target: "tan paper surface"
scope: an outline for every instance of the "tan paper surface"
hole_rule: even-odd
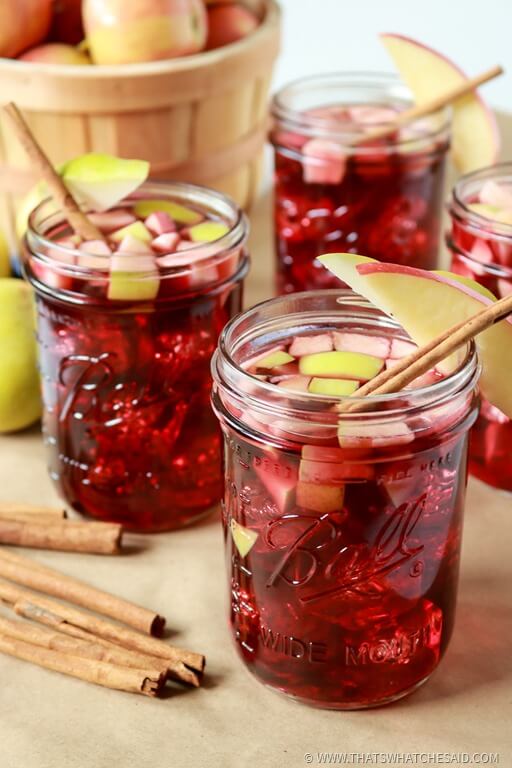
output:
[[[145,550],[118,558],[34,552],[33,558],[160,611],[168,618],[174,642],[206,653],[208,661],[205,685],[200,691],[171,690],[166,700],[152,700],[98,688],[0,655],[0,768],[204,768],[289,768],[320,764],[316,753],[402,753],[401,764],[425,765],[422,754],[407,763],[407,753],[442,753],[446,765],[474,764],[447,762],[453,753],[500,753],[500,767],[512,767],[512,497],[493,491],[476,481],[469,481],[458,616],[454,636],[444,661],[427,685],[410,698],[386,708],[364,712],[337,713],[306,708],[268,690],[252,679],[238,660],[230,643],[226,622],[227,588],[218,515],[195,527],[175,533],[149,537],[130,537]],[[47,476],[42,443],[37,428],[27,433],[0,438],[0,499],[46,504],[57,501]],[[272,253],[268,199],[253,215],[253,264],[246,304],[269,296]],[[364,759],[356,756],[351,764],[362,765]]]

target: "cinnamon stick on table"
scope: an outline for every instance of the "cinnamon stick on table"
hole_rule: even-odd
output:
[[[173,662],[180,680],[190,683],[191,673],[194,680],[194,685],[199,686],[205,664],[204,655],[169,645],[161,640],[148,636],[69,606],[41,596],[0,579],[0,600],[9,603],[19,615],[33,618],[41,611],[56,615],[62,621],[84,629],[99,637],[103,638],[123,647]]]
[[[119,524],[92,521],[88,522],[50,519],[34,520],[11,519],[7,517],[0,516],[0,544],[64,551],[111,555],[120,553],[123,529]]]
[[[71,577],[19,554],[0,548],[0,576],[27,587],[67,601],[122,622],[135,629],[148,634],[161,635],[165,625],[165,618],[153,611],[94,587],[78,579]]]
[[[20,503],[0,502],[0,519],[6,518],[11,520],[38,521],[62,520],[67,518],[67,511],[63,508],[43,506],[38,506]]]
[[[157,696],[161,691],[165,683],[165,674],[157,670],[140,670],[121,666],[52,650],[0,632],[0,652],[10,655],[16,658],[28,661],[41,667],[55,671],[106,687],[151,696]]]

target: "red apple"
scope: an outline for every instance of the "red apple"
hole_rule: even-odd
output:
[[[123,64],[164,59],[196,53],[203,49],[206,43],[207,23],[205,8],[202,0],[138,0],[132,3],[125,0],[83,0],[83,18],[86,35],[93,62],[97,64]]]
[[[53,20],[50,35],[50,40],[66,43],[71,45],[75,45],[82,41],[84,34],[81,11],[82,5],[82,0],[54,0]]]
[[[208,50],[217,48],[238,41],[253,32],[259,26],[259,21],[256,15],[241,5],[234,3],[229,4],[215,5],[208,8],[208,37],[206,47]]]
[[[15,57],[28,48],[37,44],[44,40],[49,31],[52,17],[52,0],[0,0],[0,57]]]
[[[70,45],[62,43],[48,43],[30,49],[20,56],[19,60],[25,61],[66,65],[91,65],[92,63],[87,54]]]

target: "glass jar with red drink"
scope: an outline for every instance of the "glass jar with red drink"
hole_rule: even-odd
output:
[[[231,631],[239,654],[250,671],[263,683],[308,704],[337,709],[355,709],[384,704],[412,692],[430,677],[444,654],[453,629],[457,589],[466,480],[467,437],[477,411],[476,388],[479,370],[473,350],[465,350],[454,373],[444,378],[437,373],[396,394],[366,397],[364,411],[340,414],[340,397],[314,393],[313,379],[300,382],[306,363],[300,352],[317,349],[318,353],[308,355],[308,367],[330,347],[348,350],[346,360],[362,359],[376,371],[411,349],[403,330],[364,300],[347,291],[329,290],[291,295],[260,304],[231,321],[222,334],[212,365],[214,378],[213,405],[224,429],[226,482],[223,512],[229,586]]]
[[[464,176],[454,188],[449,206],[451,218],[451,228],[447,235],[447,242],[452,254],[452,270],[460,275],[471,278],[500,298],[512,294],[512,163],[492,166]],[[472,432],[469,464],[471,473],[488,484],[512,492],[512,421],[502,412],[483,398],[479,417]]]
[[[100,242],[80,243],[51,201],[46,201],[31,214],[26,243],[23,269],[36,291],[39,352],[44,408],[43,433],[48,452],[50,474],[63,498],[76,510],[99,520],[118,521],[130,529],[145,532],[172,529],[194,521],[220,500],[222,490],[220,430],[210,407],[210,359],[224,324],[241,309],[242,283],[248,267],[246,218],[229,198],[205,188],[175,183],[146,183],[112,211],[88,214],[106,234],[110,249]],[[154,238],[148,245],[137,238]]]
[[[362,253],[380,260],[429,269],[437,266],[445,160],[449,142],[449,113],[444,110],[396,130],[384,137],[371,139],[371,133],[387,126],[411,104],[409,91],[393,76],[352,73],[310,77],[285,86],[275,97],[272,105],[273,125],[271,138],[275,151],[275,231],[277,262],[277,291],[283,293],[320,288],[336,287],[336,279],[321,267],[315,257],[328,252]]]

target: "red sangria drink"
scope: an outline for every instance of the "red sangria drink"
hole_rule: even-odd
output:
[[[49,200],[40,205],[30,216],[24,269],[36,292],[41,375],[44,405],[43,434],[48,449],[50,474],[64,498],[75,510],[98,519],[119,522],[130,529],[145,532],[172,529],[194,521],[220,499],[222,490],[220,430],[209,403],[211,383],[209,365],[222,327],[241,307],[242,281],[249,265],[246,251],[247,223],[244,216],[228,198],[204,188],[174,183],[145,183],[113,209],[87,214],[105,239],[81,242]]]
[[[228,323],[212,363],[214,378],[213,405],[224,430],[226,484],[223,511],[229,585],[231,630],[238,652],[250,671],[263,683],[308,704],[337,709],[354,709],[386,704],[413,691],[429,678],[444,654],[452,632],[456,599],[466,478],[467,435],[476,416],[478,368],[473,350],[464,350],[449,376],[435,369],[397,394],[367,397],[364,412],[340,413],[340,406],[348,395],[357,400],[357,388],[415,348],[400,326],[351,291],[329,290],[290,295],[263,303]]]
[[[410,95],[400,81],[390,76],[334,74],[301,80],[285,87],[274,97],[272,141],[275,151],[275,230],[277,261],[277,291],[283,293],[318,288],[338,287],[339,283],[321,267],[316,257],[325,252],[344,252],[363,253],[381,260],[429,269],[437,266],[445,160],[449,142],[448,117],[443,111],[396,130],[383,138],[371,139],[371,132],[392,123],[400,112],[410,106]]]
[[[452,254],[452,270],[460,275],[471,278],[499,298],[512,294],[512,164],[501,164],[463,177],[454,189],[449,207],[451,218],[451,229],[447,236],[447,242]],[[471,434],[469,466],[471,473],[488,484],[512,492],[512,420],[483,397],[479,417]]]

